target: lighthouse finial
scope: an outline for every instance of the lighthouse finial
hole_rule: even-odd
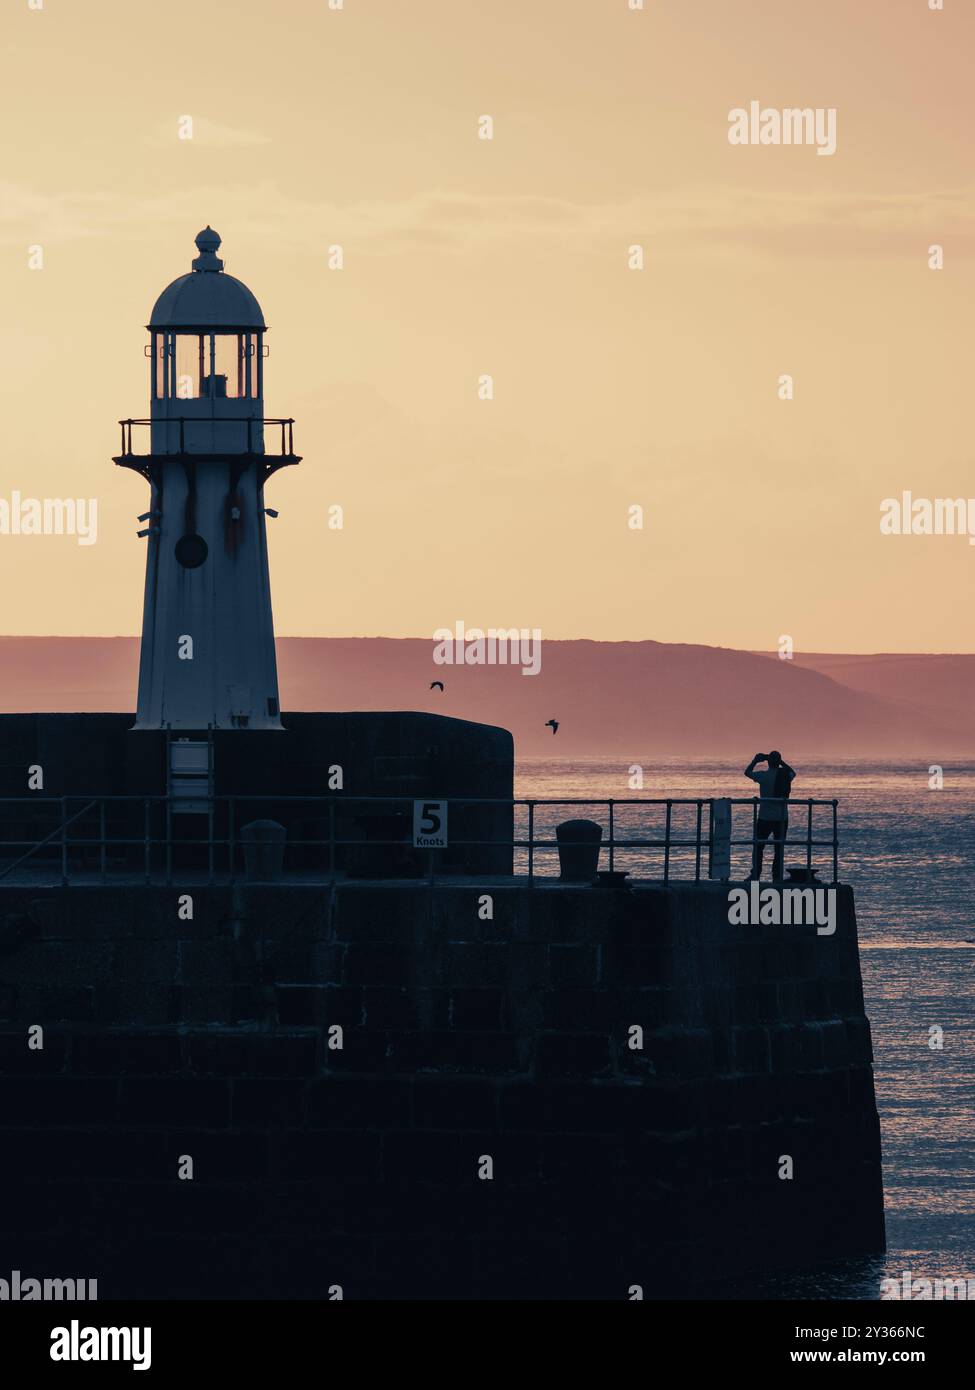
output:
[[[224,263],[215,253],[221,244],[221,238],[209,225],[195,237],[195,243],[200,253],[192,262],[192,269],[197,272],[206,271],[222,271]]]

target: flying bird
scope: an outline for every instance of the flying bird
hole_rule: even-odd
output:
[[[430,685],[431,690],[435,689],[439,689],[440,691],[444,691],[444,683],[440,681],[433,681]]]
[[[557,733],[559,726],[559,720],[551,719],[546,722],[546,727],[552,727],[553,736]]]

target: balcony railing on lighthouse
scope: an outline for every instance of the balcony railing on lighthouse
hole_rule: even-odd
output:
[[[294,419],[254,417],[212,419],[198,416],[168,416],[163,419],[124,419],[119,421],[121,429],[121,453],[112,459],[117,465],[131,468],[148,476],[149,465],[162,459],[202,462],[222,460],[232,455],[246,461],[257,461],[263,464],[266,476],[282,467],[298,464],[302,458],[294,453],[293,432]],[[187,446],[187,429],[196,430],[208,425],[218,426],[226,447],[218,452],[204,452]],[[133,430],[154,427],[158,431],[163,427],[166,441],[171,446],[163,449],[153,448],[150,437],[148,452],[139,452],[134,446]],[[277,427],[280,431],[279,449],[269,448],[265,433],[268,427]]]

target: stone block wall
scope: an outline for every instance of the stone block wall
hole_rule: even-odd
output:
[[[100,1296],[328,1298],[339,1285],[346,1298],[625,1298],[632,1284],[663,1298],[748,1266],[804,1265],[883,1249],[879,1135],[851,890],[841,887],[835,936],[804,927],[730,927],[725,889],[705,884],[618,893],[582,887],[495,885],[459,880],[445,884],[348,884],[325,889],[285,886],[191,889],[192,918],[178,888],[3,889],[0,896],[0,1245],[6,1266],[41,1276],[98,1277]],[[28,1046],[32,1026],[43,1026],[43,1049]]]

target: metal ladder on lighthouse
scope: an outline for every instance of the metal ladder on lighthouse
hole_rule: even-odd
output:
[[[206,740],[174,736],[172,729],[167,729],[166,752],[167,780],[167,800],[170,814],[206,814],[210,811],[214,794],[214,755],[213,732],[212,727],[207,730]]]

